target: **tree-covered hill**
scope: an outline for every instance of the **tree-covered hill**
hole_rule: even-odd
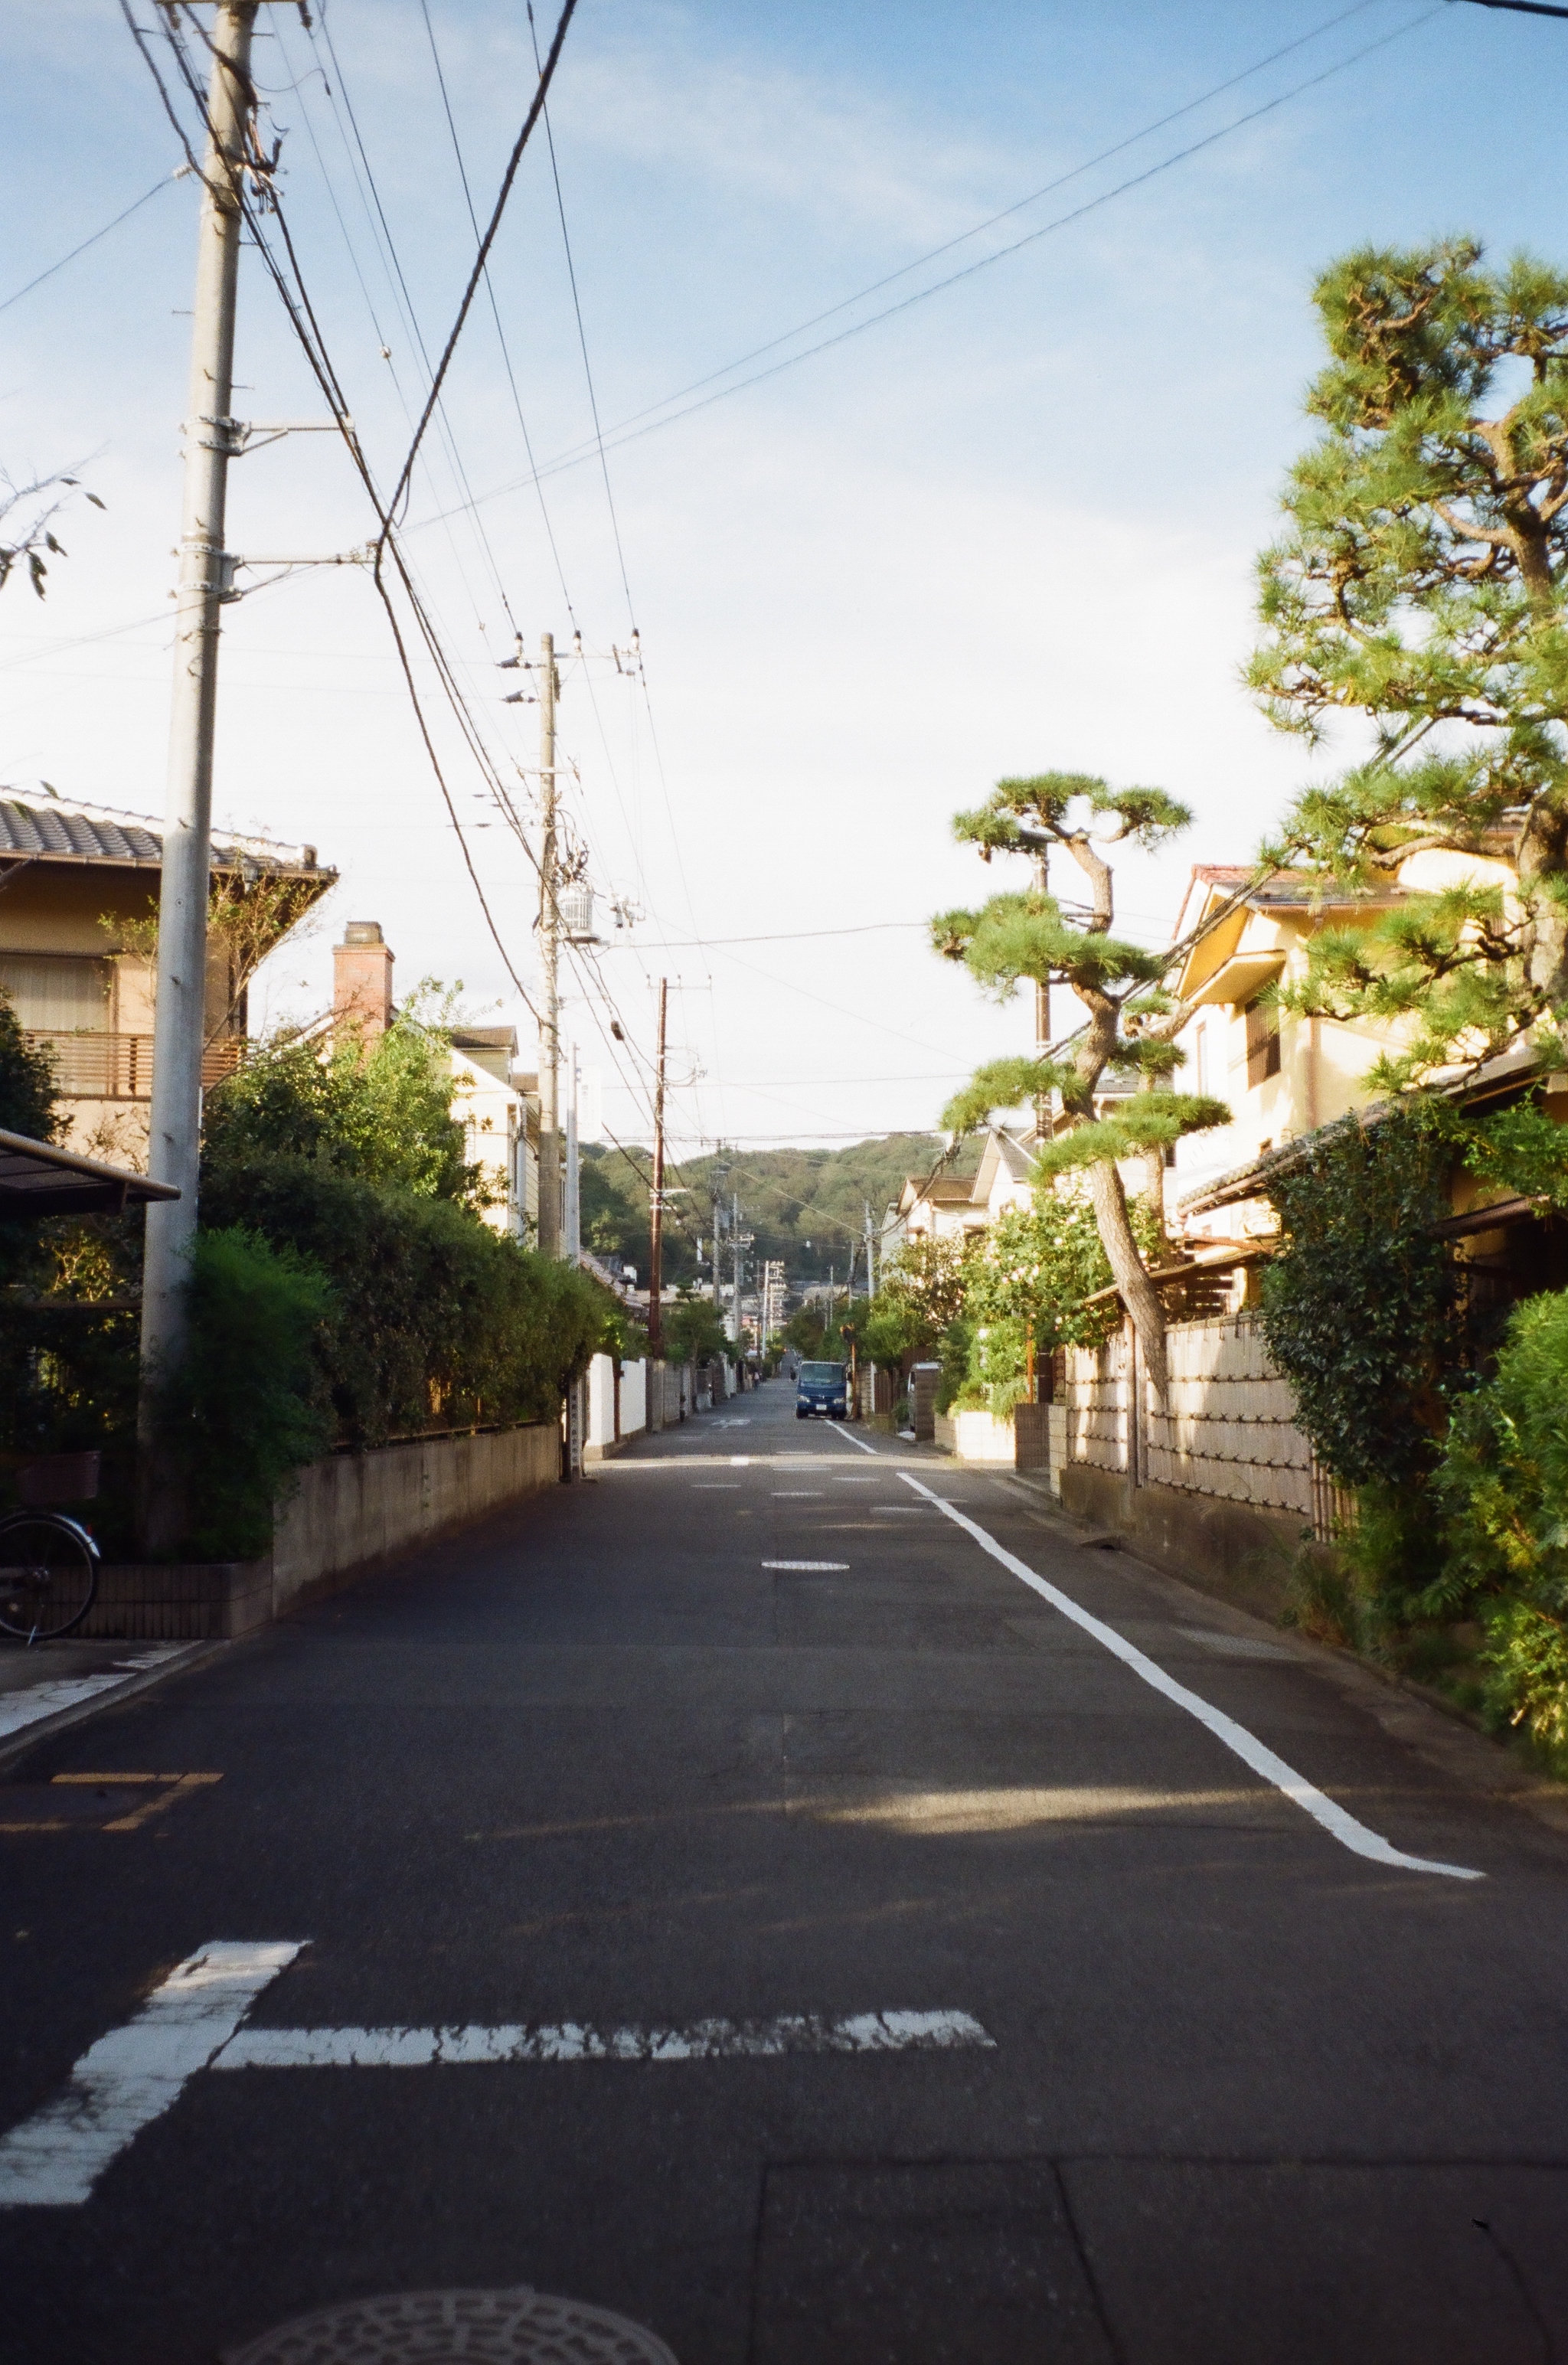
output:
[[[899,1133],[834,1149],[786,1148],[720,1152],[671,1166],[666,1179],[673,1196],[666,1220],[665,1272],[668,1286],[696,1277],[695,1234],[711,1240],[711,1204],[720,1165],[731,1169],[721,1183],[727,1205],[732,1193],[739,1196],[744,1229],[756,1236],[752,1256],[782,1261],[792,1286],[846,1273],[850,1249],[863,1239],[865,1205],[879,1228],[887,1205],[897,1200],[907,1176],[927,1174],[942,1153],[942,1139],[927,1133]],[[645,1279],[649,1259],[648,1208],[649,1153],[587,1145],[582,1162],[582,1226],[585,1247],[626,1257]],[[968,1144],[950,1171],[973,1171],[975,1151]]]

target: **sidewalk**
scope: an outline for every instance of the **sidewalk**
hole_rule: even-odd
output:
[[[138,1642],[70,1640],[0,1648],[0,1767],[47,1734],[144,1689],[179,1666],[205,1655],[218,1646],[202,1642]]]

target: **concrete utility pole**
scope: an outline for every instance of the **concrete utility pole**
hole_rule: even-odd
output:
[[[743,1253],[737,1194],[734,1194],[732,1201],[732,1227],[734,1277],[734,1336],[738,1362],[741,1354],[743,1340],[742,1314],[742,1272]]]
[[[655,1135],[651,1217],[650,1287],[648,1328],[650,1357],[656,1360],[662,1353],[662,1240],[665,1158],[664,1119],[666,1085],[667,979],[660,979],[655,1107]]]
[[[161,1553],[178,1545],[185,1525],[184,1492],[158,1438],[158,1392],[184,1358],[187,1328],[185,1291],[196,1228],[214,735],[221,600],[227,588],[224,544],[228,463],[239,446],[230,405],[252,37],[259,0],[218,0],[215,17],[194,308],[173,691],[161,886],[149,1171],[154,1178],[178,1186],[179,1200],[151,1204],[147,1211],[139,1417],[140,1523],[145,1549]]]
[[[868,1299],[875,1295],[874,1241],[872,1218],[868,1202],[863,1200],[867,1267],[867,1292]]]
[[[721,1310],[722,1291],[721,1256],[722,1214],[722,1183],[731,1171],[727,1163],[720,1161],[713,1167],[711,1177],[712,1228],[712,1301],[716,1315]]]
[[[541,953],[539,1247],[543,1255],[555,1257],[562,1253],[562,1215],[559,1126],[559,1078],[560,1058],[558,976],[559,917],[556,816],[555,711],[558,684],[552,633],[541,634],[539,671],[541,834],[539,926]]]
[[[575,1264],[580,1264],[580,1173],[578,1127],[578,1096],[579,1069],[577,1048],[574,1042],[571,1052],[571,1084],[566,1116],[565,1196],[564,1257]]]

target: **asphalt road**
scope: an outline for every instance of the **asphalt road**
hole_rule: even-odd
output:
[[[98,2171],[89,2197],[0,2206],[0,2357],[11,2365],[197,2365],[307,2309],[380,2292],[523,2283],[612,2308],[659,2333],[683,2365],[1536,2365],[1568,2354],[1568,1839],[1440,1769],[1307,1651],[1117,1554],[1088,1550],[1026,1490],[876,1438],[797,1423],[778,1383],[344,1595],[37,1749],[0,1783],[4,1988],[0,2182]],[[227,2063],[213,2040],[148,2038],[145,1998],[215,1941],[265,1962]],[[1130,1665],[945,1514],[932,1494],[1145,1657]],[[1199,1718],[1195,1698],[1313,1785],[1302,1805]],[[1482,1874],[1471,1880],[1372,1860],[1330,1826],[1335,1809],[1402,1855]]]

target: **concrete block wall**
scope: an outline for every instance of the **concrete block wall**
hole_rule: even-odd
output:
[[[303,1591],[359,1564],[375,1562],[559,1482],[561,1445],[557,1425],[539,1424],[465,1437],[431,1438],[364,1453],[331,1456],[307,1468],[275,1518],[273,1556],[273,1615],[281,1614]]]
[[[1251,1315],[1172,1327],[1166,1336],[1170,1387],[1165,1410],[1155,1407],[1127,1326],[1098,1351],[1070,1350],[1066,1358],[1064,1461],[1066,1465],[1114,1474],[1138,1486],[1155,1486],[1288,1514],[1325,1533],[1334,1498],[1316,1467],[1310,1442],[1297,1425],[1291,1385],[1271,1363],[1260,1324]]]

